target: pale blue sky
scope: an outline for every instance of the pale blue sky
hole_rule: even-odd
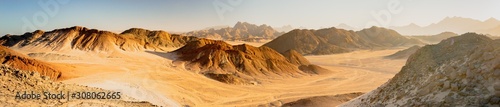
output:
[[[31,27],[25,27],[32,25],[35,29],[50,30],[58,28],[70,27],[76,25],[118,32],[134,27],[146,28],[147,29],[173,31],[178,32],[196,30],[212,26],[225,25],[233,25],[238,21],[244,21],[256,24],[266,24],[275,27],[279,27],[285,25],[291,25],[295,27],[303,26],[310,28],[331,27],[343,23],[354,26],[363,27],[371,21],[376,21],[371,12],[377,12],[387,10],[387,7],[391,0],[175,0],[64,0],[69,2],[62,4],[55,0],[0,0],[0,35],[11,34],[21,34],[27,31],[32,32]],[[439,21],[448,16],[455,16],[471,18],[482,20],[492,17],[500,19],[500,0],[392,0],[393,1],[399,1],[402,9],[401,13],[395,14],[391,14],[392,17],[388,26],[396,26],[407,25],[411,23],[415,23],[419,25],[427,25],[431,23]],[[52,17],[43,8],[44,6],[39,4],[39,2],[50,2],[57,3],[58,11]],[[225,9],[232,9],[232,11],[227,11],[221,15],[217,14],[214,4]],[[231,3],[227,1],[240,1],[242,2]],[[52,4],[48,9],[55,9]],[[37,21],[32,18],[37,15]],[[47,22],[45,23],[35,23],[37,22]],[[27,23],[22,20],[25,19]]]

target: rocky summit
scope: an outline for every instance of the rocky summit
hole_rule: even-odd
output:
[[[467,33],[462,35],[444,40],[435,45],[428,45],[423,47],[410,56],[406,64],[399,73],[386,83],[380,87],[342,106],[360,106],[364,105],[385,106],[499,106],[500,102],[500,41],[491,39],[484,35],[473,33]]]

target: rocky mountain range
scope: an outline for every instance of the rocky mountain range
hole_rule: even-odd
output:
[[[284,33],[275,30],[270,26],[264,24],[259,26],[245,22],[238,22],[232,27],[230,27],[218,29],[211,29],[188,32],[181,35],[190,36],[205,38],[220,40],[242,40],[260,38],[267,39],[271,39],[275,38],[279,36]]]
[[[482,21],[474,19],[469,18],[457,17],[447,17],[442,20],[436,23],[431,24],[427,26],[419,26],[415,24],[411,24],[406,26],[392,27],[388,27],[395,30],[402,34],[407,35],[423,35],[436,34],[440,33],[444,31],[452,32],[456,33],[461,34],[468,32],[475,32],[494,35],[500,35],[500,33],[495,31],[499,31],[498,27],[500,26],[500,22],[498,19],[492,18]]]
[[[462,35],[446,39],[435,45],[428,45],[419,49],[413,54],[409,58],[405,66],[389,81],[380,87],[349,102],[342,106],[361,106],[365,105],[382,106],[499,106],[500,102],[500,48],[500,40],[493,40],[484,35],[473,33],[467,33]]]
[[[306,55],[319,55],[341,53],[349,52],[353,50],[362,49],[371,49],[392,47],[403,46],[410,46],[418,44],[424,44],[424,43],[416,39],[409,38],[401,35],[393,30],[378,27],[374,27],[357,31],[338,29],[334,27],[330,28],[315,30],[297,29],[289,32],[263,45],[274,49],[281,53],[291,49],[295,50],[301,54]]]
[[[164,31],[153,31],[137,28],[133,28],[125,31],[120,34],[116,34],[108,31],[103,31],[95,29],[90,29],[78,26],[74,26],[74,27],[59,29],[47,32],[39,30],[21,35],[7,35],[0,38],[0,43],[4,46],[16,48],[35,48],[39,50],[49,50],[53,51],[70,50],[97,51],[140,51],[148,49],[151,50],[163,50],[163,48],[172,47],[178,47],[184,45],[187,41],[197,39],[194,37],[188,37],[176,35],[172,35]]]

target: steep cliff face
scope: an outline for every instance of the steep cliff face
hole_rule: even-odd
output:
[[[500,100],[500,48],[500,40],[492,40],[486,36],[473,33],[467,33],[460,36],[454,37],[444,40],[438,44],[434,45],[428,45],[423,47],[410,56],[406,64],[398,74],[392,79],[382,86],[373,91],[362,96],[348,103],[343,106],[358,106],[369,105],[392,106],[424,106],[428,105],[449,106],[487,106],[498,105]]]

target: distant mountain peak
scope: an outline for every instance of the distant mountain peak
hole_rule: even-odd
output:
[[[440,21],[440,23],[443,22],[449,22],[464,21],[480,21],[475,19],[469,18],[460,17],[456,16],[452,16],[454,17],[447,17]]]
[[[348,25],[344,23],[341,23],[335,27],[348,30],[357,30],[355,27],[351,26]]]
[[[490,18],[484,21],[485,22],[498,22],[500,21],[495,18],[491,17]]]
[[[407,26],[414,27],[422,27],[414,23],[411,23]]]
[[[238,28],[250,26],[258,26],[256,25],[245,22],[242,22],[238,21],[234,26],[234,28]]]

